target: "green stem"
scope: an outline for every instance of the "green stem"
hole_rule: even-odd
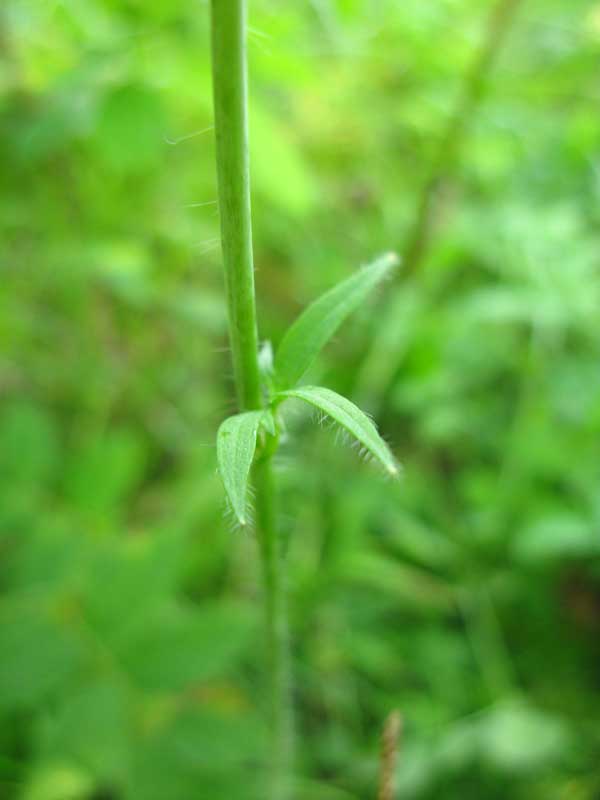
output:
[[[246,0],[212,0],[212,46],[218,192],[230,335],[236,390],[241,411],[263,408],[258,358],[258,344],[253,267],[249,170],[246,47]],[[272,469],[272,453],[278,442],[274,441],[266,445],[254,468],[258,528],[261,550],[263,579],[269,702],[270,764],[268,797],[272,800],[287,800],[290,796],[290,780],[292,756],[292,718],[290,692],[287,618],[281,545],[277,532],[275,508],[275,491]]]
[[[230,339],[236,388],[240,410],[259,409],[262,404],[258,358],[258,343],[255,300],[251,221],[248,137],[246,46],[246,0],[212,0],[212,37],[213,81],[218,191],[223,256],[228,307]]]
[[[256,508],[262,557],[263,583],[265,588],[266,646],[270,678],[269,718],[271,767],[269,777],[268,797],[272,800],[287,800],[291,795],[290,777],[292,769],[293,731],[293,722],[290,692],[291,686],[285,578],[281,541],[276,529],[275,492],[271,455],[266,455],[255,464],[254,475],[256,490]]]

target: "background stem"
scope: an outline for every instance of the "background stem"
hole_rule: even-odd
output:
[[[231,344],[236,388],[240,410],[259,409],[263,404],[260,383],[252,249],[248,139],[246,40],[246,0],[212,0],[212,46],[218,189],[223,254],[227,294]],[[281,544],[277,533],[271,451],[267,447],[254,469],[257,517],[262,563],[269,704],[270,763],[268,796],[273,800],[286,800],[290,795],[292,738],[287,621]]]
[[[385,721],[381,745],[379,785],[377,800],[394,800],[396,785],[396,768],[398,756],[398,746],[402,725],[402,719],[399,712],[395,710],[390,713]]]
[[[497,0],[490,13],[485,34],[468,71],[455,107],[440,138],[438,147],[421,192],[414,222],[409,234],[404,256],[404,276],[417,270],[428,251],[433,217],[435,212],[435,200],[444,179],[458,157],[465,138],[467,126],[471,124],[484,94],[486,82],[512,22],[517,9],[523,0]]]
[[[435,152],[426,174],[417,202],[415,216],[408,232],[405,246],[402,250],[402,269],[400,274],[404,285],[418,271],[428,255],[440,227],[436,222],[437,200],[449,174],[458,162],[466,141],[469,129],[473,124],[484,98],[488,79],[520,5],[525,0],[496,0],[489,13],[482,39],[466,74],[454,108],[440,134]],[[356,371],[352,391],[373,414],[381,417],[384,413],[399,366],[397,361],[389,357],[389,340],[397,341],[397,320],[404,312],[401,293],[397,290],[390,293],[378,319],[360,369]]]

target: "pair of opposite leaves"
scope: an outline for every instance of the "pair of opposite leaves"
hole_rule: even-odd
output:
[[[309,404],[330,417],[346,431],[393,476],[398,475],[398,467],[390,450],[367,415],[346,398],[327,388],[312,386],[297,386],[298,382],[314,361],[320,351],[350,313],[356,310],[369,293],[387,277],[399,261],[395,254],[387,253],[328,291],[304,310],[285,334],[276,353],[269,381],[272,387],[268,409],[244,412],[230,417],[221,424],[217,436],[217,457],[220,475],[237,521],[244,526],[247,521],[246,509],[249,475],[256,448],[258,431],[262,427],[271,435],[275,434],[276,424],[273,411],[287,398],[296,398]]]

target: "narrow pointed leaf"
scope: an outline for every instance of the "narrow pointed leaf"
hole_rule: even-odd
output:
[[[275,383],[281,389],[292,388],[311,365],[322,348],[335,333],[346,317],[358,308],[372,290],[385,278],[398,263],[398,257],[393,253],[387,253],[328,291],[304,310],[287,331],[280,344],[275,357]]]
[[[225,489],[233,510],[238,521],[241,525],[245,525],[247,521],[246,511],[249,474],[256,447],[257,432],[264,412],[260,411],[251,411],[229,417],[220,426],[217,435],[217,458],[219,470]]]
[[[278,393],[275,399],[296,398],[312,405],[332,418],[366,448],[368,452],[378,460],[390,475],[397,476],[399,471],[397,464],[389,448],[378,432],[375,426],[368,416],[349,400],[341,395],[327,388],[312,386],[304,386]]]

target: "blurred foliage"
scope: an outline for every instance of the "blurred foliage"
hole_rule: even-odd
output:
[[[4,0],[0,9],[0,258],[3,290],[0,296],[0,584],[0,797],[10,800],[249,800],[259,796],[264,749],[258,585],[252,536],[230,531],[215,470],[215,428],[232,408],[216,212],[207,4],[170,0]],[[380,724],[391,707],[400,708],[405,722],[399,776],[401,798],[590,800],[600,797],[600,324],[600,127],[598,77],[600,6],[596,0],[524,0],[496,64],[484,82],[484,97],[465,124],[457,157],[446,167],[429,250],[418,270],[390,285],[312,371],[371,410],[405,466],[403,481],[391,485],[299,416],[290,420],[300,446],[283,453],[280,468],[284,532],[288,536],[301,800],[338,800],[374,797]],[[381,251],[404,247],[428,170],[482,38],[490,5],[479,0],[313,0],[307,3],[252,0],[249,43],[256,259],[262,337],[277,339],[302,305]]]

